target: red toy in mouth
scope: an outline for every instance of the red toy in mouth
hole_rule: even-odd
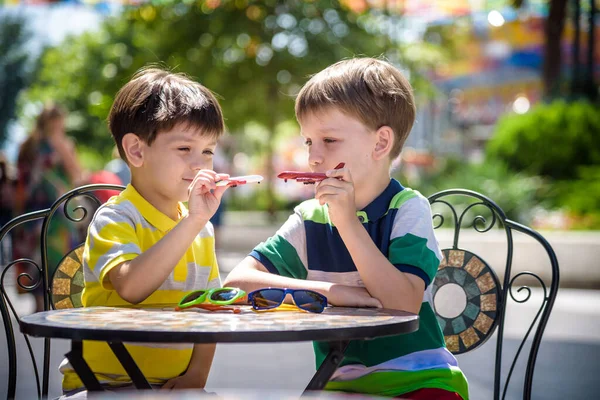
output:
[[[276,176],[281,179],[284,179],[285,183],[289,179],[296,180],[296,182],[301,182],[305,184],[313,184],[321,181],[327,178],[325,173],[306,172],[290,171],[283,171]],[[340,169],[344,167],[345,163],[341,162],[333,169]]]

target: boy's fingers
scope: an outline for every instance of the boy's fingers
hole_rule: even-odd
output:
[[[211,170],[201,170],[196,173],[196,174],[192,183],[190,186],[194,187],[195,186],[197,181],[199,180],[203,180],[205,182],[213,182],[213,183],[217,180],[216,176],[220,175]],[[225,175],[227,174],[223,174],[221,175]]]
[[[214,189],[216,188],[216,184],[214,179],[213,177],[209,177],[205,175],[197,175],[191,185],[192,188],[196,189],[200,189],[201,193],[205,193],[207,190]]]
[[[344,181],[348,182],[352,182],[352,178],[350,172],[351,171],[347,168],[346,167],[339,169],[335,169],[326,171],[326,173],[327,177],[340,179],[340,178]]]
[[[318,183],[317,189],[323,188],[326,187],[333,187],[337,188],[342,189],[346,188],[347,189],[352,187],[352,183],[338,179],[333,178],[329,178],[322,181]]]
[[[341,188],[330,186],[322,186],[324,187],[319,187],[315,195],[315,199],[325,195],[339,195],[344,193],[345,191]]]
[[[337,196],[334,194],[324,194],[317,197],[318,202],[319,200],[320,205],[331,204],[333,199]]]
[[[215,172],[215,171],[207,169],[202,169],[197,172],[196,176],[200,175],[204,175],[209,176],[215,178],[215,176],[220,175]]]
[[[216,186],[216,187],[213,191],[213,193],[220,202],[224,193],[229,187],[229,185],[224,185],[226,186]]]
[[[320,205],[323,205],[327,203],[327,197],[330,195],[318,195],[314,198],[318,200]]]

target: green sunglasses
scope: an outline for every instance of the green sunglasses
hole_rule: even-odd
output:
[[[203,303],[207,302],[218,305],[228,305],[233,303],[242,298],[246,295],[246,292],[238,288],[226,287],[222,288],[217,288],[206,290],[196,290],[184,296],[178,304],[178,308],[182,309],[197,306]]]

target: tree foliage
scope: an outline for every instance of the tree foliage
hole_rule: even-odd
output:
[[[33,69],[31,64],[31,60],[26,47],[30,38],[30,33],[26,28],[23,17],[6,14],[0,17],[0,129],[0,148],[7,138],[8,129],[10,122],[16,117],[16,111],[17,101],[19,94],[30,82],[33,75]]]
[[[71,110],[70,128],[80,145],[91,147],[108,155],[111,144],[105,121],[115,93],[138,69],[151,63],[160,63],[179,72],[185,72],[211,89],[220,97],[228,127],[234,133],[242,132],[249,121],[266,127],[272,135],[263,144],[268,151],[276,123],[293,118],[293,98],[308,76],[341,59],[359,55],[378,56],[385,54],[393,61],[406,61],[405,65],[425,69],[414,49],[393,47],[377,27],[383,15],[368,13],[357,14],[332,0],[303,1],[299,0],[270,1],[228,0],[189,1],[179,2],[164,0],[129,9],[122,15],[108,19],[99,31],[69,38],[59,46],[46,51],[42,58],[43,67],[39,78],[28,94],[26,101],[57,100]],[[424,52],[430,63],[439,61],[430,54],[436,50]],[[409,52],[413,57],[403,57]]]
[[[500,159],[507,163],[513,170],[522,171],[555,179],[577,179],[580,167],[600,165],[600,115],[596,104],[581,101],[570,103],[556,101],[550,104],[540,104],[524,115],[508,115],[502,118],[497,125],[496,132],[487,147],[487,152],[491,157]]]

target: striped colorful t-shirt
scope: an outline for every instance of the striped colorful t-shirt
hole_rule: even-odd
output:
[[[97,211],[89,227],[83,255],[85,286],[82,296],[83,306],[126,306],[131,305],[117,294],[107,277],[110,270],[123,262],[133,259],[149,249],[179,223],[159,211],[140,195],[133,186],[129,185],[120,195],[112,198]],[[176,305],[184,295],[193,290],[220,287],[221,285],[215,252],[213,227],[209,222],[200,232],[167,279],[157,290],[137,306],[150,308],[167,305]],[[193,350],[193,344],[129,343],[126,347],[150,384],[162,384],[184,372],[188,366]],[[131,380],[106,343],[95,341],[85,341],[83,346],[85,358],[101,384],[118,385]],[[59,367],[63,375],[63,391],[69,391],[84,386],[66,360]],[[179,204],[181,218],[187,214],[186,206]]]
[[[431,212],[429,201],[417,192],[404,187],[393,178],[386,189],[372,202],[356,214],[380,250],[398,270],[418,276],[426,283],[422,305],[419,313],[420,323],[418,331],[410,334],[387,337],[364,341],[351,341],[341,365],[333,375],[325,389],[365,393],[384,396],[396,396],[423,388],[438,388],[459,393],[464,400],[468,399],[468,387],[466,379],[455,358],[445,347],[443,335],[432,308],[432,282],[435,277],[442,255],[433,231]],[[330,221],[327,208],[314,199],[301,203],[276,234],[257,246],[250,255],[258,260],[272,273],[292,278],[325,281],[352,286],[365,287],[359,273],[335,226]],[[317,367],[321,364],[329,350],[327,343],[314,342]]]

